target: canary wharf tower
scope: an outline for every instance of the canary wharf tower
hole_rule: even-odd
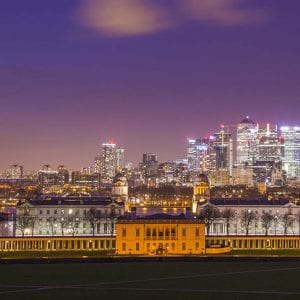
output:
[[[237,133],[236,156],[236,160],[237,164],[241,164],[252,165],[255,159],[257,152],[256,146],[257,132],[257,128],[255,123],[248,116],[240,122],[237,127]]]

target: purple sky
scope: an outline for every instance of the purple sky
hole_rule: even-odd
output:
[[[160,161],[185,157],[186,137],[200,137],[218,129],[220,124],[236,124],[246,115],[259,122],[272,122],[282,124],[299,124],[300,94],[300,0],[212,0],[170,0],[165,7],[160,0],[123,0],[122,8],[116,0],[53,0],[49,1],[31,0],[4,0],[0,4],[0,169],[8,168],[12,164],[22,164],[27,169],[37,169],[47,162],[54,167],[61,163],[74,170],[92,164],[102,142],[111,138],[125,148],[127,161],[139,162],[143,152],[157,152]]]

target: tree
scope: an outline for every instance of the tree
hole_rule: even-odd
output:
[[[61,216],[58,221],[59,221],[61,228],[61,233],[63,237],[64,235],[64,230],[68,223],[68,221],[66,217],[62,216]]]
[[[268,212],[263,212],[261,216],[261,220],[262,226],[265,230],[265,234],[267,237],[269,229],[271,226],[274,219],[274,215],[273,217],[272,213]]]
[[[58,219],[56,218],[57,217],[51,216],[47,218],[47,226],[50,227],[52,236],[54,236],[54,230],[56,223],[57,225]]]
[[[207,205],[200,211],[199,218],[199,219],[203,220],[205,224],[207,231],[207,232],[208,237],[210,233],[210,229],[212,224],[216,219],[220,218],[220,213],[218,209],[211,205]]]
[[[284,235],[287,235],[288,231],[288,228],[292,226],[293,222],[293,216],[287,212],[285,213],[281,216],[281,220],[284,230]]]
[[[93,207],[89,209],[89,210],[84,212],[84,220],[88,222],[89,223],[91,228],[92,228],[92,232],[93,236],[95,235],[95,231],[97,224],[101,218],[101,211]]]
[[[70,228],[71,228],[72,234],[74,236],[75,236],[76,230],[79,226],[80,222],[80,220],[79,213],[77,212],[73,215],[69,215],[67,219],[67,222]]]
[[[249,233],[250,228],[252,224],[256,219],[257,218],[255,214],[252,210],[243,210],[240,217],[241,219],[241,223],[243,227],[244,227],[246,231],[246,235],[250,234]]]
[[[295,217],[295,220],[297,220],[298,226],[298,234],[300,237],[300,211],[298,211]]]
[[[34,230],[37,219],[38,219],[37,216],[33,215],[30,215],[29,218],[29,226],[31,229],[31,233],[33,237],[34,235]]]
[[[277,227],[280,222],[280,216],[277,212],[274,216],[273,223],[274,223],[275,235],[277,234]]]
[[[24,237],[26,228],[30,227],[30,209],[26,207],[22,207],[24,208],[19,208],[18,211],[16,218],[16,227],[21,231],[22,235],[22,237]]]
[[[224,220],[225,221],[226,229],[227,237],[229,234],[229,230],[231,222],[235,217],[234,211],[232,209],[228,208],[226,208],[221,214],[221,216]]]

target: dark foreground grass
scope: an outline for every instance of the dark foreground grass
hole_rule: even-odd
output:
[[[243,262],[239,261],[227,262],[219,262],[203,261],[201,262],[129,262],[65,264],[20,264],[0,265],[0,299],[87,299],[130,299],[157,300],[162,299],[166,300],[189,299],[292,299],[300,299],[300,262],[296,261],[260,262]]]
[[[107,253],[107,251],[41,251],[13,252],[6,251],[4,252],[0,252],[0,260],[7,258],[23,259],[42,258],[80,258],[84,257],[95,258],[101,258],[110,257],[111,253]],[[280,256],[300,257],[300,249],[287,249],[265,250],[256,250],[252,249],[250,250],[234,250],[229,253],[222,254],[227,257],[234,256],[271,256]],[[223,256],[218,254],[216,255],[209,255],[213,257]],[[194,256],[186,255],[189,257],[196,257]]]

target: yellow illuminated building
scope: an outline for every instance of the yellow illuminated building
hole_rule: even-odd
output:
[[[177,255],[200,254],[205,254],[205,226],[201,221],[194,219],[186,219],[180,218],[164,219],[162,215],[160,218],[147,218],[141,219],[119,220],[116,226],[117,235],[116,238],[116,254],[125,255]]]
[[[200,174],[197,182],[195,183],[193,193],[193,200],[192,209],[193,213],[196,213],[197,208],[197,204],[200,202],[204,202],[210,198],[210,188],[209,181],[206,175],[204,174]]]

